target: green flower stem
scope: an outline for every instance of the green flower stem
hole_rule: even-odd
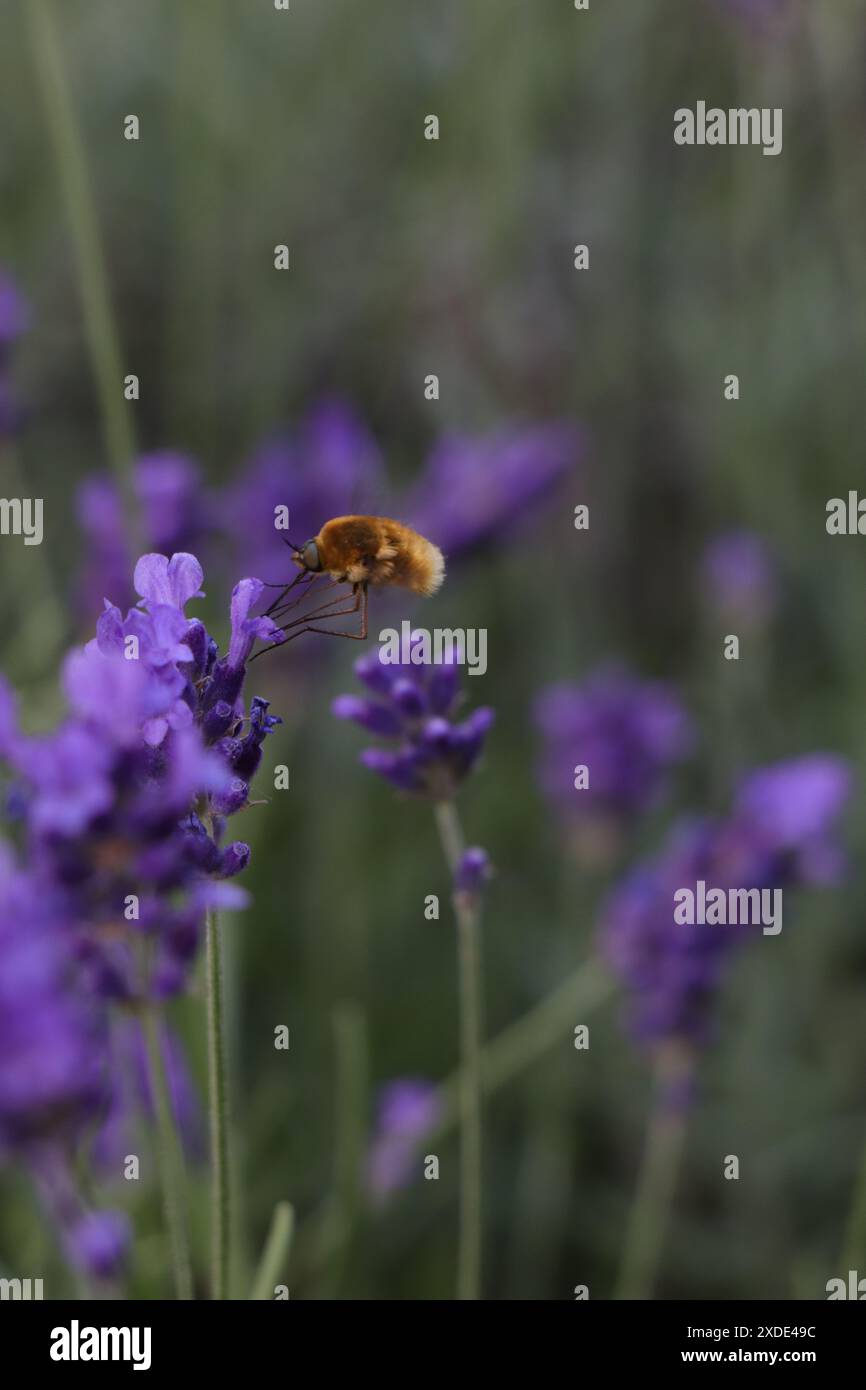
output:
[[[488,1096],[512,1081],[567,1037],[576,1020],[582,1021],[588,1013],[606,1001],[612,993],[614,986],[601,964],[594,959],[590,959],[569,976],[551,993],[481,1048],[479,1064],[482,1095]],[[435,1132],[436,1138],[453,1128],[457,1120],[461,1074],[458,1070],[441,1083],[439,1090],[441,1100],[440,1119]]]
[[[157,1125],[159,1164],[165,1216],[170,1241],[176,1296],[180,1301],[192,1298],[192,1282],[188,1240],[186,1226],[185,1175],[182,1147],[173,1114],[160,1035],[160,1018],[152,1008],[146,1006],[141,1016],[148,1060],[148,1067]]]
[[[250,1293],[250,1300],[257,1301],[271,1300],[274,1295],[274,1290],[286,1265],[290,1252],[295,1222],[294,1208],[288,1201],[281,1201],[275,1207],[268,1235]]]
[[[479,1061],[482,1096],[489,1096],[515,1080],[556,1046],[564,1044],[577,1020],[583,1021],[610,998],[614,989],[613,981],[597,959],[591,957],[542,1000],[481,1048]],[[462,1071],[459,1067],[439,1085],[438,1092],[440,1117],[434,1129],[424,1137],[427,1145],[447,1136],[459,1122]],[[315,1264],[329,1258],[342,1235],[333,1219],[332,1204],[328,1203],[303,1233],[305,1244],[309,1240],[316,1247]]]
[[[482,1151],[480,1059],[482,1024],[479,927],[480,923],[476,898],[455,891],[453,899],[457,927],[461,1068],[458,1086],[460,1122],[460,1216],[457,1293],[460,1300],[475,1300],[480,1298],[482,1238],[481,1193]],[[463,834],[455,804],[450,801],[435,804],[435,815],[442,845],[452,876],[456,873],[463,853]]]
[[[335,1183],[337,1203],[343,1228],[343,1239],[340,1245],[340,1256],[334,1263],[332,1272],[336,1294],[350,1255],[361,1202],[361,1185],[367,1124],[368,1088],[368,1045],[366,1023],[363,1013],[357,1006],[348,1003],[337,1006],[333,1015],[334,1036],[337,1068],[336,1160]]]
[[[643,1156],[625,1240],[623,1257],[615,1297],[626,1300],[643,1300],[651,1297],[664,1240],[672,1199],[676,1184],[686,1128],[686,1112],[683,1106],[670,1106],[668,1099],[672,1083],[686,1084],[693,1068],[692,1060],[679,1053],[664,1051],[658,1058],[655,1071],[655,1096],[647,1130]]]
[[[218,916],[214,908],[209,908],[206,920],[206,980],[208,1081],[211,1172],[212,1193],[211,1206],[211,1293],[212,1299],[221,1300],[228,1298],[230,1229],[230,1195],[229,1184],[227,1072],[225,1053],[222,965]]]
[[[316,1232],[316,1244],[312,1260],[321,1277],[314,1297],[330,1299],[337,1298],[350,1257],[362,1203],[362,1182],[368,1118],[369,1072],[369,1048],[366,1020],[362,1010],[353,1003],[340,1003],[332,1012],[335,1051],[334,1174],[333,1189],[323,1208],[321,1221]]]
[[[225,265],[226,163],[233,153],[226,132],[235,126],[237,89],[230,79],[231,65],[226,62],[231,33],[227,0],[186,0],[173,8],[170,45],[166,52],[166,74],[171,86],[169,105],[171,163],[167,170],[174,233],[168,270],[167,329],[165,337],[163,395],[167,404],[168,434],[187,438],[194,454],[209,458],[228,446],[225,435],[231,421],[222,412],[226,402],[220,395],[221,327],[228,278]],[[220,131],[200,114],[210,110],[210,92],[220,90]]]
[[[105,257],[92,194],[83,139],[68,84],[51,0],[27,0],[26,8],[35,70],[41,91],[47,123],[56,158],[74,246],[84,317],[85,333],[101,409],[107,452],[120,489],[130,545],[138,553],[137,518],[133,473],[134,439],[127,404],[123,396],[123,366],[119,337],[111,305]]]

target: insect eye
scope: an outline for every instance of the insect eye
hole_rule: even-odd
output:
[[[312,571],[319,571],[320,565],[317,547],[315,541],[311,540],[304,544],[301,554],[302,560],[306,568]]]

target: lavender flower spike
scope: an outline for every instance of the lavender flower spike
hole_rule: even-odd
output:
[[[354,666],[359,679],[374,693],[374,698],[346,695],[335,698],[331,708],[336,718],[352,721],[391,743],[391,748],[368,748],[361,753],[362,764],[398,789],[437,801],[449,801],[478,764],[495,717],[493,709],[481,706],[461,722],[454,719],[459,697],[457,669],[452,663],[425,666],[382,663],[378,649],[363,656]]]

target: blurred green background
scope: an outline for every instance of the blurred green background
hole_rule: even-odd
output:
[[[138,452],[174,447],[195,457],[214,496],[236,480],[261,437],[296,422],[324,394],[349,399],[380,443],[393,495],[413,484],[440,433],[573,419],[590,431],[586,455],[532,517],[465,556],[431,606],[390,610],[432,624],[488,627],[489,672],[467,682],[469,699],[498,709],[485,762],[460,801],[469,841],[486,846],[497,868],[484,919],[486,1029],[494,1035],[530,1009],[593,952],[598,903],[616,872],[658,843],[677,808],[724,809],[736,769],[817,748],[841,751],[860,771],[866,751],[865,559],[860,539],[827,537],[824,505],[864,477],[866,19],[857,1],[729,5],[711,0],[597,0],[582,14],[567,0],[295,0],[285,15],[263,0],[64,0],[53,9],[101,229],[123,369],[140,375],[141,401],[126,408]],[[300,1223],[288,1283],[293,1297],[431,1298],[452,1296],[456,1222],[455,1134],[436,1140],[443,1173],[376,1206],[355,1194],[359,1128],[372,1126],[375,1088],[397,1076],[445,1078],[457,1063],[453,926],[423,920],[424,895],[449,891],[429,807],[400,801],[356,763],[360,734],[329,716],[332,695],[354,688],[349,643],[314,651],[303,641],[255,666],[248,685],[286,719],[267,753],[291,767],[291,789],[246,812],[253,906],[232,921],[230,973],[242,1276],[250,1269],[278,1198],[294,1202]],[[841,891],[800,896],[781,950],[743,952],[724,995],[719,1043],[707,1053],[657,1290],[659,1297],[821,1297],[837,1257],[864,1136],[866,944],[861,860],[866,821],[859,798],[847,820],[853,871]],[[110,464],[82,310],[82,285],[22,0],[7,0],[0,15],[0,263],[30,301],[33,322],[16,349],[14,384],[27,418],[3,461],[2,493],[44,496],[46,539],[39,551],[4,541],[0,668],[22,690],[32,728],[57,717],[59,656],[94,627],[71,600],[87,555],[74,507],[80,481]],[[490,1298],[569,1298],[576,1283],[609,1297],[636,1175],[649,1094],[648,1067],[624,1033],[617,997],[591,1018],[591,1051],[575,1052],[570,1029],[486,1105],[484,1291]],[[581,678],[607,657],[678,685],[700,738],[674,798],[644,820],[622,859],[602,872],[581,870],[536,786],[532,698],[549,681]],[[735,526],[761,535],[779,564],[781,601],[773,623],[738,664],[726,662],[702,600],[700,558],[709,537]],[[694,102],[784,108],[784,150],[676,148],[672,112]],[[44,1271],[50,1293],[71,1288],[17,1176],[5,1174],[0,1192],[0,1260]],[[168,1292],[157,1198],[120,1192],[140,1231],[130,1292],[152,1298]],[[226,636],[228,594],[241,571],[218,559],[206,572],[208,626]],[[174,1010],[200,1080],[204,1074],[199,999]],[[203,1249],[206,1190],[201,1170],[192,1195]],[[720,1181],[722,1154],[740,1154],[741,1181]],[[274,244],[290,245],[291,271],[273,271]],[[590,245],[590,271],[573,270],[575,243]],[[590,505],[590,531],[574,532],[573,507]],[[423,399],[426,373],[440,374],[441,400]],[[723,400],[726,373],[740,375],[741,400]],[[423,140],[425,114],[439,114],[440,141]],[[292,1030],[288,1054],[272,1047],[278,1023]],[[122,138],[127,113],[140,117],[140,141]]]

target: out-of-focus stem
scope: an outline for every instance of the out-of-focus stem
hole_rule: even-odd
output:
[[[269,1300],[273,1298],[275,1287],[286,1264],[291,1246],[295,1220],[294,1209],[288,1201],[282,1201],[276,1205],[268,1235],[255,1277],[249,1299],[256,1301]]]
[[[866,1145],[864,1145],[846,1226],[839,1274],[844,1278],[849,1269],[859,1269],[866,1261]]]
[[[101,408],[107,452],[121,494],[130,545],[137,554],[137,521],[133,470],[134,440],[127,405],[124,399],[122,355],[110,298],[104,252],[93,199],[82,137],[66,76],[51,0],[28,0],[26,5],[34,64],[41,91],[50,136],[54,149],[74,246],[84,317],[85,333]]]
[[[336,1060],[336,1163],[335,1180],[336,1196],[343,1236],[332,1272],[335,1290],[339,1288],[340,1281],[350,1253],[360,1202],[361,1178],[366,1132],[368,1077],[366,1021],[360,1009],[351,1004],[341,1004],[335,1009],[333,1019]]]
[[[160,1177],[162,1186],[164,1210],[171,1248],[176,1295],[179,1300],[189,1300],[193,1296],[184,1200],[185,1174],[182,1147],[173,1113],[160,1034],[160,1021],[154,1010],[148,1006],[141,1016],[148,1060],[148,1068],[157,1126]]]
[[[565,1044],[576,1020],[584,1021],[592,1011],[604,1004],[613,993],[614,983],[599,960],[591,957],[548,995],[481,1048],[479,1065],[482,1095],[490,1095],[519,1077],[531,1066],[559,1044]],[[459,1067],[441,1083],[438,1089],[440,1115],[436,1127],[423,1138],[426,1145],[450,1133],[459,1121],[462,1071]],[[318,1261],[328,1258],[341,1237],[329,1206],[319,1214],[313,1238],[318,1247]]]
[[[590,959],[547,996],[481,1048],[480,1075],[482,1094],[491,1094],[517,1077],[566,1037],[576,1020],[582,1020],[593,1009],[601,1005],[613,993],[613,984],[600,962]],[[458,1114],[457,1100],[460,1084],[460,1071],[446,1077],[439,1089],[441,1100],[440,1120],[435,1132],[437,1136],[453,1127]]]
[[[227,0],[185,0],[171,9],[173,34],[166,51],[166,75],[171,87],[170,122],[171,162],[166,171],[171,197],[174,231],[172,241],[164,359],[166,370],[164,385],[171,434],[184,433],[198,455],[209,457],[223,444],[228,421],[220,418],[219,362],[220,320],[226,277],[222,266],[225,224],[225,135],[203,117],[211,109],[210,92],[221,91],[220,114],[227,127],[233,125],[233,85],[227,76],[226,49],[230,31]]]
[[[665,1051],[658,1057],[655,1072],[655,1095],[647,1129],[644,1150],[625,1240],[619,1279],[615,1296],[619,1299],[638,1300],[651,1298],[680,1164],[681,1152],[685,1135],[687,1110],[682,1098],[672,1094],[673,1086],[686,1088],[694,1064],[680,1054]]]
[[[482,1238],[481,1197],[482,1146],[480,1055],[482,1025],[479,934],[479,915],[476,898],[455,891],[453,898],[457,926],[461,1067],[458,1086],[460,1122],[460,1227],[458,1262],[458,1299],[475,1301],[480,1295]],[[464,840],[455,804],[450,801],[435,804],[436,820],[445,855],[453,878],[460,864]]]
[[[230,1183],[228,1145],[228,1108],[221,953],[218,916],[214,908],[209,908],[206,921],[206,979],[209,1124],[212,1192],[211,1201],[211,1293],[212,1299],[221,1300],[228,1298],[230,1224]]]
[[[15,547],[8,550],[10,568],[26,563],[28,570],[28,582],[30,597],[27,614],[16,635],[16,649],[24,651],[29,672],[39,673],[51,666],[61,648],[68,623],[46,552],[49,547],[40,545],[32,548]],[[8,439],[0,442],[0,474],[4,495],[24,497],[30,490],[25,483],[23,467],[17,451]],[[12,570],[12,590],[18,590],[17,572]]]
[[[330,1298],[337,1297],[350,1255],[361,1202],[361,1185],[367,1121],[367,1101],[369,1085],[368,1045],[366,1023],[363,1013],[355,1004],[343,1003],[335,1008],[332,1018],[334,1033],[336,1070],[335,1091],[335,1164],[333,1192],[327,1202],[318,1237],[317,1264],[322,1270],[321,1288],[316,1296]]]

